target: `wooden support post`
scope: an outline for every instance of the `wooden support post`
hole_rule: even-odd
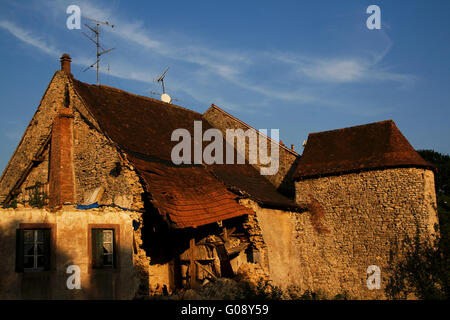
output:
[[[227,242],[228,240],[228,233],[226,227],[223,227],[223,234],[224,242]]]
[[[196,288],[197,282],[196,276],[197,274],[197,266],[195,262],[195,238],[191,238],[190,241],[190,249],[189,247],[190,255],[190,265],[189,270],[190,282],[190,286],[192,289]]]

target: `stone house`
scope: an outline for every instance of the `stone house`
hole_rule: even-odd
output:
[[[89,85],[76,80],[70,72],[70,55],[61,56],[61,69],[55,73],[31,121],[0,179],[0,253],[3,258],[0,267],[0,298],[91,299],[100,298],[123,299],[201,285],[203,281],[221,277],[232,277],[250,263],[258,267],[266,279],[283,288],[294,285],[304,290],[321,290],[331,295],[346,291],[354,298],[384,298],[383,285],[389,275],[393,245],[419,229],[424,237],[432,237],[436,220],[433,168],[418,155],[391,120],[350,128],[310,134],[302,156],[282,144],[275,144],[279,151],[279,171],[274,175],[264,176],[259,173],[262,163],[249,163],[247,151],[244,164],[211,164],[175,165],[171,160],[171,152],[177,142],[170,140],[173,130],[183,128],[194,134],[194,121],[200,122],[203,129],[241,129],[254,132],[259,138],[258,143],[271,139],[214,105],[202,114],[171,104],[106,86]],[[369,290],[366,284],[368,265],[377,265],[381,270],[381,290]],[[80,287],[70,289],[71,265],[80,268]],[[191,144],[194,149],[197,142],[192,139]]]

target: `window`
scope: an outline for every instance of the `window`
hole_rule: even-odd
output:
[[[92,229],[92,258],[93,268],[99,269],[116,268],[116,261],[115,238],[115,229],[96,229]]]
[[[50,270],[50,264],[51,234],[51,229],[47,228],[29,228],[19,229],[18,228],[16,238],[16,271],[21,272],[26,272]]]

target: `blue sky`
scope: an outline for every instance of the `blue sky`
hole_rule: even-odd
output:
[[[161,92],[160,85],[154,80],[170,65],[165,82],[167,92],[178,99],[175,103],[202,113],[213,103],[259,129],[280,128],[280,137],[286,145],[294,144],[301,154],[301,144],[309,133],[392,119],[416,149],[431,149],[450,154],[450,18],[450,1],[219,1],[0,1],[0,91],[0,171],[4,168],[32,117],[53,74],[59,67],[59,58],[64,51],[72,56],[72,74],[81,81],[95,83],[95,70],[81,71],[95,61],[95,46],[80,33],[90,31],[84,26],[79,30],[68,30],[66,8],[72,4],[80,5],[82,16],[109,21],[115,25],[114,29],[102,27],[102,44],[104,48],[117,48],[102,59],[101,83],[142,95],[152,96],[149,91]],[[381,30],[368,30],[366,8],[373,3],[381,8]]]

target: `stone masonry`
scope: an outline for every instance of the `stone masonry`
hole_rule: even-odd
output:
[[[397,168],[393,169],[377,170],[304,180],[296,182],[296,202],[301,203],[317,202],[319,211],[323,210],[323,215],[318,222],[314,217],[315,211],[295,216],[295,236],[294,245],[297,249],[296,259],[300,262],[300,283],[302,287],[323,291],[333,294],[347,292],[353,297],[366,299],[385,298],[383,290],[369,291],[366,285],[367,276],[366,271],[368,266],[375,265],[380,266],[382,279],[381,283],[382,290],[390,274],[390,251],[407,236],[413,237],[418,229],[422,237],[431,237],[435,232],[434,227],[437,221],[434,185],[434,175],[431,170],[411,168]],[[402,253],[397,251],[394,261],[399,261]],[[313,223],[321,223],[322,232],[315,227]]]

